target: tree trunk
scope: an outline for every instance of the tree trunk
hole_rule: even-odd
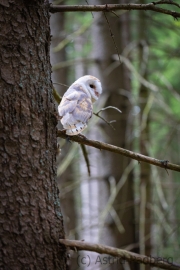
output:
[[[147,164],[140,165],[140,199],[139,222],[139,248],[140,254],[144,254],[147,256],[151,256],[151,210],[148,206],[151,202],[152,193],[151,188],[151,179],[150,175],[151,173],[151,169],[150,165],[146,163]],[[150,135],[149,131],[150,127],[149,128],[150,120],[149,113],[146,113],[146,108],[149,96],[149,90],[145,86],[141,84],[139,91],[140,109],[141,107],[140,116],[140,121],[141,125],[140,132],[140,153],[144,155],[149,155],[148,150],[148,144]],[[148,57],[146,50],[147,44],[148,43],[147,38],[148,37],[147,32],[146,17],[145,19],[146,14],[142,12],[139,12],[139,28],[138,26],[139,34],[139,59],[140,63],[139,72],[141,76],[148,80],[148,71],[147,69],[148,65],[147,61]],[[141,265],[140,268],[142,270],[149,270],[152,268],[148,265]],[[145,4],[145,0],[141,0],[141,4]],[[146,119],[146,122],[143,120]]]
[[[61,206],[62,211],[64,219],[64,223],[66,238],[71,239],[79,239],[77,231],[78,224],[78,220],[79,208],[77,205],[77,198],[80,198],[77,195],[77,186],[76,189],[71,189],[67,192],[60,194]],[[59,52],[54,52],[53,49],[61,42],[66,38],[66,31],[65,27],[67,18],[66,17],[66,13],[56,13],[51,15],[50,23],[52,38],[50,50],[51,54],[51,64],[54,65],[66,61],[67,57],[66,48],[62,48]],[[66,189],[70,186],[75,185],[77,175],[77,171],[74,165],[74,162],[71,162],[66,170],[58,176],[58,186],[60,190]],[[57,83],[61,83],[69,86],[72,82],[68,83],[69,68],[64,67],[54,70],[52,74],[52,81]],[[68,141],[62,148],[62,139],[59,139],[59,144],[61,149],[61,153],[57,159],[58,173],[64,161],[68,159],[68,155],[72,150],[72,145]],[[68,262],[68,269],[75,270],[77,269],[77,253],[73,253],[70,260]],[[55,89],[59,92],[62,98],[64,93],[68,87],[63,86],[54,84]],[[58,128],[62,129],[62,125],[59,122]],[[61,1],[61,5],[63,4]]]
[[[126,47],[129,41],[129,14],[121,15],[119,19],[112,14],[106,13],[107,21],[103,13],[94,14],[96,22],[93,25],[93,39],[94,49],[93,53],[97,64],[97,70],[93,73],[101,80],[103,88],[103,92],[108,96],[107,101],[105,106],[114,106],[122,110],[122,114],[114,110],[109,110],[105,111],[105,118],[109,120],[114,120],[118,121],[114,125],[115,131],[105,123],[102,123],[101,128],[102,126],[105,135],[102,140],[107,142],[124,148],[126,147],[130,148],[129,144],[127,147],[128,138],[130,103],[128,98],[130,94],[130,74],[124,65],[117,63],[113,60],[113,55],[117,53],[117,48],[120,53]],[[133,243],[135,243],[135,226],[134,217],[133,194],[133,189],[132,178],[130,174],[126,174],[126,181],[120,191],[116,194],[116,198],[112,206],[107,213],[110,213],[104,221],[101,239],[102,243],[118,247],[124,247]],[[111,194],[110,186],[118,185],[120,179],[124,174],[129,162],[127,158],[106,152],[103,153],[98,159],[98,175],[102,177],[99,181],[99,194],[100,216],[106,207],[109,197]],[[118,4],[120,1],[95,1],[91,0],[88,4],[103,4],[110,3]],[[116,263],[115,265],[111,265],[111,269],[117,269]],[[133,206],[126,208],[129,202]],[[112,36],[112,32],[116,44],[115,46]],[[110,34],[109,27],[112,29]]]
[[[51,38],[50,57],[52,66],[61,62],[67,61],[66,60],[66,53],[65,48],[63,48],[59,51],[54,53],[53,49],[61,42],[66,38],[64,29],[65,21],[65,13],[54,13],[56,14],[51,14],[50,23],[52,39]],[[52,75],[52,79],[53,83],[59,83],[67,85],[67,69],[65,66],[64,68],[58,69],[53,71]],[[67,89],[65,86],[54,84],[55,89],[62,95]]]
[[[51,72],[49,54],[50,35],[49,24],[49,14],[48,9],[43,0],[39,1],[18,1],[18,3],[11,1],[5,1],[0,3],[1,36],[0,43],[0,53],[1,63],[0,72],[1,76],[0,85],[1,99],[0,114],[1,166],[0,170],[1,178],[0,230],[0,240],[2,261],[0,265],[1,269],[65,269],[66,258],[64,248],[60,246],[58,240],[64,237],[63,222],[60,208],[59,193],[56,182],[56,113],[52,95]]]

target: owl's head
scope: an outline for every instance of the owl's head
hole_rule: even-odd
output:
[[[81,84],[86,91],[87,92],[89,93],[92,101],[93,102],[97,101],[99,97],[102,92],[102,88],[100,80],[95,77],[90,75],[85,75],[87,76],[80,77],[75,83]]]

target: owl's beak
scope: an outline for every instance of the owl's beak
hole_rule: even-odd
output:
[[[101,95],[96,91],[95,90],[95,95],[98,97]]]

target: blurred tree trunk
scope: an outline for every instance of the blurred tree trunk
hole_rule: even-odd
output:
[[[65,38],[64,32],[65,32],[64,28],[65,20],[65,13],[56,13],[52,15],[51,14],[50,25],[52,37],[52,38],[50,50],[50,55],[52,67],[57,64],[66,60],[66,55],[65,48],[63,48],[59,51],[54,53],[53,49]],[[74,225],[75,218],[73,214],[73,219],[71,214],[74,213],[74,202],[72,194],[68,192],[65,197],[66,198],[62,197],[61,200],[63,215],[65,217],[64,222],[67,236],[68,235],[70,230],[75,228],[75,223]],[[67,68],[60,68],[52,72],[52,78],[53,82],[65,84],[67,85]],[[59,186],[64,187],[65,183],[69,184],[72,180],[70,176],[72,173],[71,164],[68,168],[59,180]],[[63,86],[55,84],[54,85],[55,88],[59,93],[62,97],[67,88]],[[66,157],[67,153],[66,152],[71,150],[69,149],[65,146],[66,150],[64,152],[64,146],[61,150],[60,160],[62,160]],[[57,165],[61,167],[61,163]]]
[[[151,170],[150,165],[146,163],[147,164],[140,165],[140,199],[139,222],[139,233],[140,253],[149,256],[151,255],[151,210],[148,206],[151,202],[151,177],[150,179]],[[140,86],[139,93],[140,106],[141,110],[140,117],[140,121],[141,125],[140,130],[140,153],[144,155],[149,155],[148,151],[149,133],[149,113],[150,112],[146,113],[146,108],[149,96],[149,90],[145,86],[141,84]],[[139,12],[139,61],[140,63],[139,72],[141,76],[148,80],[148,73],[147,66],[148,52],[147,48],[148,44],[147,37],[147,30],[148,28],[146,24],[146,14],[143,12]],[[143,270],[145,269],[148,270],[152,268],[148,265],[141,265],[139,269]],[[146,2],[143,0],[140,1],[143,5]]]
[[[59,239],[64,237],[63,223],[56,180],[56,113],[52,95],[51,70],[49,55],[50,38],[49,19],[49,11],[42,1],[19,1],[18,5],[11,1],[5,1],[0,4],[1,36],[0,42],[1,74],[0,86],[1,96],[0,117],[1,165],[0,218],[0,242],[1,258],[0,269],[66,269],[66,262],[65,249],[59,245]]]
[[[53,13],[55,14],[51,14],[50,21],[51,35],[52,35],[50,51],[50,57],[52,66],[61,62],[67,61],[66,60],[66,54],[65,47],[60,50],[61,51],[55,52],[52,50],[61,42],[66,38],[65,29],[64,30],[65,24],[65,13]],[[52,75],[52,79],[53,83],[61,83],[67,85],[67,68],[65,67],[53,71]],[[67,89],[65,86],[54,84],[54,86],[62,96]],[[61,5],[63,4],[62,2]]]
[[[51,15],[50,24],[51,29],[52,39],[50,50],[51,64],[53,66],[59,63],[66,61],[66,51],[64,46],[59,52],[54,52],[53,49],[61,42],[66,38],[65,31],[65,27],[66,13],[56,13]],[[70,191],[66,192],[64,196],[63,192],[61,195],[61,206],[64,219],[64,225],[65,229],[66,237],[70,239],[79,239],[75,232],[77,225],[77,218],[78,218],[76,209],[75,190],[70,188]],[[69,186],[73,185],[76,179],[76,173],[72,162],[68,167],[58,178],[58,185],[60,190],[66,189],[68,185]],[[61,68],[54,70],[52,74],[52,78],[53,82],[68,85],[68,68],[64,67],[66,68]],[[63,162],[67,157],[67,153],[71,150],[71,144],[67,143],[61,147],[62,139],[59,139],[59,142],[61,150],[61,154],[59,155],[57,167],[60,168]],[[63,96],[64,92],[69,88],[61,85],[54,84],[55,89],[59,92],[60,96]],[[69,268],[72,270],[77,268],[77,259],[71,258]],[[62,128],[61,124],[58,125]],[[60,4],[63,5],[63,3]]]
[[[107,110],[104,115],[109,120],[118,120],[114,125],[116,131],[103,122],[101,126],[105,134],[101,140],[121,147],[130,149],[131,146],[128,140],[130,124],[129,118],[130,110],[130,103],[128,98],[131,94],[130,73],[123,64],[119,65],[120,64],[113,59],[113,55],[117,54],[116,45],[120,53],[125,48],[130,41],[129,17],[129,13],[125,13],[124,15],[120,15],[119,19],[113,14],[106,13],[108,23],[103,13],[99,13],[94,15],[96,21],[93,25],[93,55],[96,61],[96,71],[93,75],[99,77],[102,83],[103,91],[107,96],[106,106],[114,106],[122,110],[122,114],[114,110]],[[126,182],[118,193],[114,202],[102,231],[101,240],[103,243],[117,247],[123,247],[135,243],[135,225],[133,200],[134,202],[132,175],[128,173],[126,177],[124,173],[129,163],[127,158],[106,152],[103,152],[98,159],[98,174],[100,174],[102,180],[99,180],[99,196],[100,214],[104,211],[107,202],[111,193],[110,190],[113,185],[118,183],[120,179],[124,174]],[[120,1],[95,1],[91,0],[88,4],[118,4]],[[109,29],[108,21],[116,43],[115,46]],[[110,267],[117,269],[116,263]],[[126,207],[130,203],[132,207]]]

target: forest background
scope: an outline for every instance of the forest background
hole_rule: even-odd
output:
[[[162,160],[168,160],[178,165],[180,155],[179,148],[179,119],[180,111],[179,72],[180,68],[179,59],[179,50],[180,42],[179,37],[180,25],[179,21],[167,16],[149,11],[118,11],[107,15],[87,12],[72,12],[53,14],[51,18],[51,29],[52,35],[51,56],[53,68],[53,82],[68,85],[81,76],[88,74],[98,77],[101,81],[104,93],[95,106],[95,113],[105,106],[115,106],[122,110],[122,114],[110,109],[101,114],[105,119],[117,121],[113,125],[115,130],[94,115],[88,126],[86,137],[106,142]],[[150,256],[165,258],[164,260],[179,261],[179,203],[179,173],[132,161],[125,157],[119,156],[87,147],[91,173],[89,178],[86,164],[79,145],[75,143],[68,144],[60,138],[59,142],[61,150],[59,157],[58,174],[61,193],[62,208],[65,221],[66,237],[70,239],[85,239],[86,241],[97,242],[133,251]],[[126,1],[89,1],[88,5],[126,3]],[[62,96],[67,87],[54,84],[60,95]],[[66,1],[65,5],[73,5],[88,4],[82,1]],[[135,3],[150,3],[150,1],[139,1]],[[53,4],[63,4],[63,1],[57,1]],[[96,260],[97,254],[92,260]],[[77,258],[77,254],[72,255]],[[70,266],[74,269],[78,268]]]
[[[180,168],[179,157],[180,94],[179,89],[179,56],[180,6],[178,2],[164,0],[150,3],[150,1],[136,1],[138,9],[133,11],[131,4],[115,11],[104,5],[99,13],[94,6],[92,12],[78,12],[79,6],[75,7],[73,12],[66,12],[70,5],[86,5],[86,9],[95,4],[127,4],[124,0],[96,1],[54,1],[52,5],[48,1],[24,0],[0,0],[0,93],[1,97],[0,110],[0,269],[86,269],[115,269],[148,270],[154,265],[166,269],[179,269],[179,265],[171,265],[179,262],[179,214],[179,174]],[[58,120],[57,108],[60,98],[71,84],[78,78],[88,73],[101,79],[103,93],[94,107],[94,114],[83,134],[89,139],[84,139],[80,136],[74,136],[68,141]],[[114,246],[116,253],[108,252],[108,246]],[[114,258],[107,254],[119,256]],[[66,10],[62,11],[66,3]],[[107,245],[101,248],[100,244]]]

